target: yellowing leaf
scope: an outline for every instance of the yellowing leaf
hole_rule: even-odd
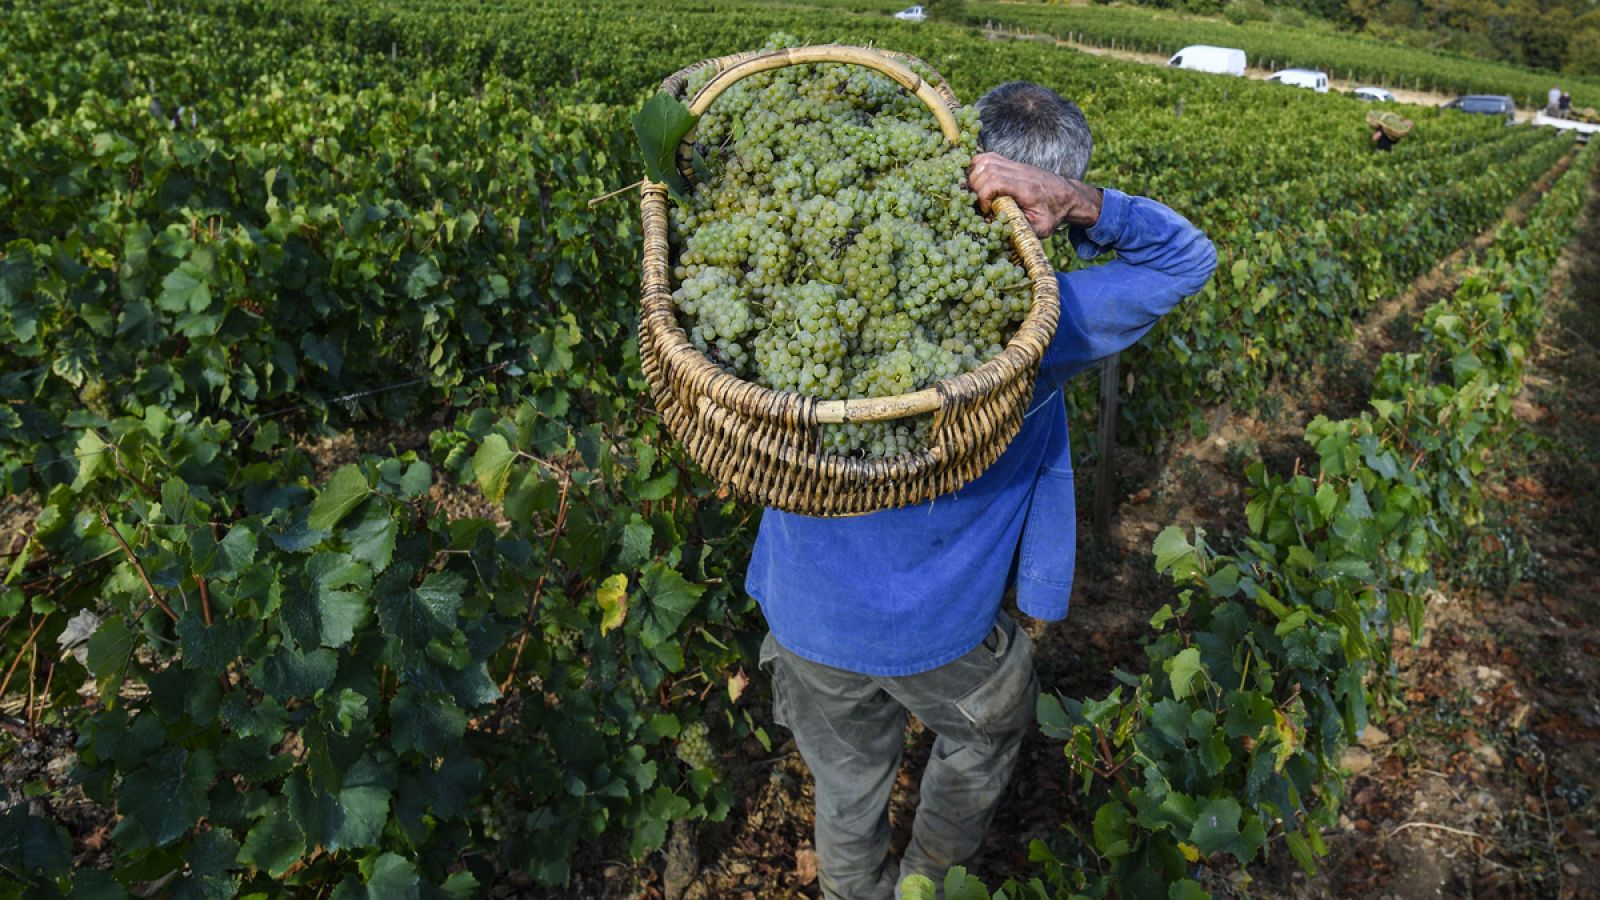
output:
[[[1179,842],[1178,846],[1180,851],[1186,860],[1191,863],[1197,862],[1200,858],[1200,854],[1198,848],[1186,842]]]
[[[727,683],[730,703],[737,703],[743,692],[748,686],[750,679],[741,669],[729,674]]]
[[[1287,718],[1281,710],[1274,710],[1274,730],[1279,741],[1275,751],[1275,770],[1281,772],[1286,763],[1296,750],[1298,746],[1298,737],[1294,729],[1293,723]]]
[[[596,599],[604,614],[601,623],[601,633],[605,634],[621,625],[626,618],[627,610],[627,592],[628,580],[626,575],[618,573],[611,576],[604,580],[596,592]]]

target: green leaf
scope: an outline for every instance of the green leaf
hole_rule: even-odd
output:
[[[425,662],[427,646],[432,641],[456,632],[458,615],[466,582],[462,576],[446,572],[435,572],[426,577],[419,587],[409,587],[410,572],[397,566],[380,579],[376,590],[379,622],[384,632],[396,640],[399,657],[396,663],[410,669]]]
[[[238,854],[238,861],[275,878],[282,876],[306,851],[305,837],[289,812],[285,798],[275,795],[263,808]]]
[[[1317,870],[1315,857],[1309,841],[1297,831],[1286,831],[1284,836],[1291,855],[1308,877],[1314,876]]]
[[[312,505],[307,520],[308,528],[317,531],[331,531],[335,525],[370,493],[366,477],[358,465],[348,464],[339,468],[329,480]]]
[[[1199,570],[1199,565],[1194,548],[1189,542],[1183,529],[1177,526],[1167,526],[1158,536],[1153,546],[1157,571],[1164,573],[1170,571],[1174,580],[1180,582]]]
[[[191,615],[177,622],[176,629],[182,653],[183,668],[196,670],[213,675],[221,675],[231,663],[241,655],[249,638],[260,625],[246,620],[223,617],[207,627],[199,617]]]
[[[126,675],[131,660],[137,637],[127,626],[120,615],[114,615],[101,622],[87,642],[87,666],[90,672],[96,676],[96,682],[102,701],[109,706],[115,706],[118,692]]]
[[[472,467],[474,477],[487,498],[491,502],[498,502],[503,498],[516,454],[504,437],[498,434],[489,434],[483,441],[473,458]]]
[[[1056,695],[1047,691],[1041,691],[1036,698],[1036,718],[1042,731],[1046,736],[1059,740],[1066,740],[1072,736],[1072,723],[1061,703],[1060,698]]]
[[[181,312],[202,313],[210,307],[212,297],[207,273],[193,262],[185,260],[163,280],[162,291],[157,301],[159,307],[166,312]]]
[[[345,528],[344,537],[349,544],[351,556],[356,560],[369,564],[373,573],[380,573],[386,569],[392,559],[398,532],[398,525],[392,517],[388,504],[374,502],[359,523]]]
[[[222,580],[233,580],[255,559],[257,548],[256,533],[250,528],[243,525],[234,525],[217,545],[218,553],[209,574],[212,578]]]
[[[400,479],[400,488],[403,496],[408,499],[421,495],[431,487],[432,481],[432,472],[428,463],[419,460],[410,464]]]
[[[934,882],[926,876],[921,874],[914,874],[906,877],[900,886],[901,895],[904,900],[937,900],[938,894]]]
[[[406,296],[413,300],[420,300],[426,298],[432,289],[441,283],[442,276],[437,264],[431,258],[421,257],[415,262],[406,275],[404,289]]]
[[[130,894],[109,873],[95,869],[81,869],[73,873],[71,890],[66,896],[71,900],[127,900]],[[191,895],[186,895],[182,889],[184,885],[180,882],[179,889],[173,893],[174,900],[190,900]],[[224,897],[231,897],[233,893],[230,889],[228,893],[205,896],[203,900],[210,900],[210,896],[216,896],[220,900]]]
[[[1115,859],[1128,854],[1131,849],[1129,842],[1129,811],[1122,803],[1115,801],[1104,803],[1097,811],[1093,823],[1094,845],[1104,855]]]
[[[652,526],[637,513],[633,513],[623,529],[620,554],[617,560],[622,567],[634,567],[646,561],[650,557],[654,533]]]
[[[1242,807],[1233,798],[1216,798],[1207,802],[1196,817],[1195,825],[1189,839],[1198,847],[1202,854],[1208,856],[1220,852],[1232,853],[1242,863],[1248,861],[1239,828]]]
[[[698,119],[683,103],[665,92],[659,92],[631,117],[647,176],[653,181],[665,183],[674,194],[680,197],[687,192],[687,185],[677,167],[677,147],[694,127]]]
[[[14,803],[0,813],[0,871],[16,874],[21,873],[51,880],[69,875],[72,868],[72,842],[66,831],[57,823],[49,819],[30,815],[28,803]]]
[[[404,686],[396,695],[390,708],[394,750],[401,753],[415,751],[426,757],[436,757],[445,753],[464,732],[467,720],[466,712],[455,705],[448,695],[419,692]]]
[[[1199,883],[1190,879],[1184,878],[1172,883],[1168,890],[1168,900],[1210,900],[1211,895],[1203,889]]]
[[[467,900],[479,896],[480,884],[470,871],[464,869],[451,874],[439,888],[439,892],[448,900]]]
[[[189,875],[178,883],[172,895],[173,900],[230,900],[237,892],[238,879],[228,873],[237,868],[237,857],[241,846],[227,833],[216,828],[197,835],[185,853],[185,858],[189,865]]]
[[[287,701],[293,698],[313,696],[331,685],[336,673],[338,658],[332,650],[323,647],[303,654],[285,643],[279,646],[257,666],[256,673],[258,684],[267,695],[279,701]]]
[[[1181,651],[1165,663],[1165,667],[1168,673],[1174,697],[1180,700],[1186,699],[1194,690],[1194,680],[1204,672],[1200,650],[1196,647],[1190,647]]]
[[[485,778],[483,765],[459,743],[447,750],[437,770],[431,772],[424,770],[419,780],[428,797],[428,807],[431,815],[440,820],[465,817],[472,813],[472,801],[483,788]]]
[[[80,436],[73,453],[78,461],[78,470],[71,486],[74,491],[81,491],[102,474],[114,472],[114,453],[110,445],[106,443],[93,430],[85,430]]]
[[[179,746],[169,746],[155,755],[146,766],[127,775],[118,794],[118,806],[125,815],[134,820],[156,846],[165,845],[186,833],[207,810],[206,793],[217,769],[210,751],[200,750],[192,753]]]
[[[645,648],[652,648],[672,637],[683,620],[694,607],[705,590],[704,585],[692,585],[676,571],[663,565],[654,564],[643,573],[640,586],[650,601],[648,608],[649,614],[640,635]]]
[[[371,583],[370,572],[364,564],[339,554],[321,553],[313,556],[306,565],[306,574],[311,580],[321,625],[321,642],[325,647],[336,648],[345,646],[353,637],[355,632],[366,620],[368,613],[368,596]]]
[[[989,892],[980,880],[968,874],[967,870],[961,866],[953,866],[947,872],[944,881],[944,900],[990,900]]]
[[[420,878],[414,863],[392,852],[383,854],[374,861],[366,886],[369,900],[420,900],[422,887]]]
[[[346,772],[342,788],[336,796],[324,795],[322,807],[323,842],[328,850],[360,849],[375,845],[379,841],[388,818],[393,780],[392,773],[369,756],[363,757]]]
[[[658,477],[647,482],[640,487],[636,493],[640,499],[651,500],[660,500],[671,494],[677,485],[677,474],[675,470],[669,470]]]

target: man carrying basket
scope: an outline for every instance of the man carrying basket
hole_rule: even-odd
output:
[[[1062,387],[1070,377],[1136,342],[1181,299],[1199,291],[1217,264],[1211,242],[1184,218],[1156,201],[1083,184],[1093,141],[1079,107],[1040,85],[1014,81],[993,90],[978,102],[983,148],[969,167],[968,182],[985,212],[997,196],[1013,197],[1041,238],[1066,227],[1073,248],[1084,261],[1113,250],[1115,260],[1058,276],[1062,313],[1020,432],[990,468],[962,488],[924,503],[847,518],[815,518],[768,509],[763,517],[746,581],[770,625],[760,659],[773,678],[775,720],[791,729],[816,782],[815,834],[821,888],[829,900],[877,900],[894,896],[902,877],[919,872],[940,883],[947,868],[974,860],[1017,762],[1023,736],[1033,725],[1037,686],[1028,634],[1000,607],[1006,590],[1015,587],[1018,608],[1035,619],[1057,622],[1067,614],[1075,556],[1075,502]],[[901,758],[908,710],[938,735],[922,779],[912,837],[897,870],[891,859],[887,806]]]

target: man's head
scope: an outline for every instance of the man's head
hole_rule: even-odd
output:
[[[1015,81],[1000,85],[983,96],[977,103],[981,124],[979,141],[984,150],[1080,181],[1087,171],[1093,143],[1087,121],[1078,106],[1049,89],[1031,82]]]

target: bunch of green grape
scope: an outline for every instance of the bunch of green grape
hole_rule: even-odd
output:
[[[671,241],[677,252],[674,299],[692,343],[729,372],[767,387],[827,399],[879,397],[915,391],[971,369],[999,354],[1028,311],[1032,290],[1025,271],[1010,256],[1011,226],[1003,219],[985,220],[965,184],[965,171],[977,148],[978,118],[970,106],[956,110],[962,141],[952,146],[920,99],[880,73],[854,64],[788,66],[741,79],[716,99],[697,125],[695,140],[707,175],[671,213]],[[858,456],[890,456],[926,446],[931,423],[925,416],[893,422],[828,426],[822,434],[823,450]],[[709,66],[690,79],[689,96],[716,74]],[[768,48],[793,43],[776,37]]]
[[[683,727],[675,746],[675,755],[692,770],[708,770],[714,768],[716,758],[709,742],[709,728],[704,722],[694,721]]]

